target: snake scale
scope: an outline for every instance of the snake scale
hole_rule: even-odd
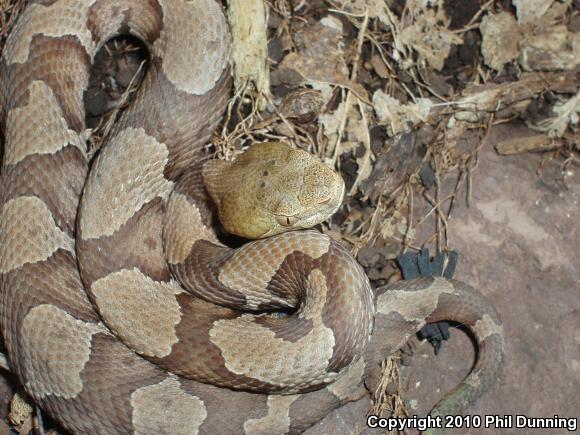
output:
[[[307,183],[293,196],[284,196],[275,203],[276,217],[259,216],[250,229],[260,238],[234,250],[222,244],[214,231],[214,214],[209,195],[227,210],[231,181],[243,188],[253,182],[250,177],[234,178],[227,162],[202,164],[203,147],[219,121],[229,97],[231,78],[229,34],[221,6],[213,0],[40,0],[29,3],[9,35],[0,64],[0,120],[4,139],[0,207],[0,323],[10,366],[34,401],[67,429],[75,433],[244,433],[248,434],[299,433],[342,404],[360,398],[379,378],[381,361],[427,323],[446,319],[467,325],[478,345],[477,362],[466,379],[434,407],[432,416],[461,412],[495,382],[503,361],[502,325],[492,305],[469,285],[436,277],[397,282],[374,296],[364,272],[341,244],[314,230],[279,232],[284,228],[320,220],[308,206],[300,217],[292,207],[312,203],[335,210],[345,187],[299,150],[283,150],[283,161],[267,160],[269,165],[299,167]],[[119,118],[93,162],[88,162],[83,97],[95,53],[108,39],[122,33],[140,38],[151,53],[148,70],[131,105]],[[268,199],[268,170],[254,169],[263,175],[255,189]],[[276,153],[278,145],[263,144],[257,150]],[[294,178],[285,178],[286,186],[294,186]],[[264,230],[268,222],[278,229]]]

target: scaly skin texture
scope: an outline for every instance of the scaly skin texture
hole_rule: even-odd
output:
[[[9,36],[0,64],[0,122],[5,145],[0,187],[0,325],[12,368],[31,397],[68,430],[77,433],[298,433],[323,418],[331,410],[364,394],[363,384],[375,382],[381,359],[398,349],[423,323],[445,319],[463,322],[473,331],[479,346],[479,359],[471,375],[433,411],[438,414],[459,412],[492,384],[503,361],[501,324],[493,308],[476,291],[460,283],[438,279],[403,282],[374,299],[366,275],[341,244],[315,231],[295,231],[252,242],[235,251],[220,244],[214,231],[212,207],[202,181],[207,174],[208,190],[217,196],[220,178],[202,170],[203,147],[218,122],[227,102],[231,84],[227,26],[220,7],[214,0],[179,1],[175,0],[43,0],[29,4]],[[95,52],[122,29],[143,40],[151,53],[149,68],[131,106],[124,112],[93,162],[86,161],[83,97]],[[288,204],[307,202],[332,210],[343,189],[333,176],[298,152],[285,149],[282,154],[322,188],[302,190],[281,176],[281,184],[300,194]],[[307,219],[314,213],[273,204],[276,224],[288,216]],[[273,150],[283,151],[279,145],[262,145]],[[282,308],[282,315],[262,313]]]
[[[287,231],[309,228],[324,221],[336,212],[342,202],[344,191],[344,182],[340,176],[314,157],[302,150],[291,149],[288,145],[276,142],[267,142],[254,145],[234,162],[215,160],[210,161],[205,164],[202,171],[205,186],[218,208],[220,221],[227,232],[249,239],[268,237]]]

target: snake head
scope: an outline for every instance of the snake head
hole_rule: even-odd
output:
[[[262,238],[293,230],[309,228],[329,218],[340,206],[344,193],[344,182],[340,175],[316,158],[305,151],[293,149],[287,144],[276,142],[267,142],[254,145],[233,162],[213,160],[204,164],[202,175],[207,190],[218,208],[219,218],[226,231],[239,236],[251,239]]]

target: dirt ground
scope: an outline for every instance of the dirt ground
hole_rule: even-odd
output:
[[[578,114],[580,110],[580,14],[577,0],[431,0],[404,0],[308,1],[275,0],[266,2],[269,8],[268,32],[272,95],[261,113],[252,95],[232,101],[231,115],[212,140],[211,151],[221,158],[232,158],[254,140],[283,139],[318,156],[341,172],[349,191],[343,207],[321,230],[344,242],[359,259],[375,288],[401,277],[394,260],[397,255],[427,246],[432,252],[454,250],[460,254],[455,277],[476,287],[496,305],[504,324],[506,367],[496,386],[467,411],[473,416],[580,417],[580,194]],[[408,415],[426,415],[438,399],[467,376],[476,355],[469,336],[454,327],[437,356],[429,344],[415,337],[397,356],[395,361],[401,372],[400,389],[391,395],[402,400]],[[126,98],[142,71],[132,80],[147,52],[132,39],[113,42],[100,54],[86,99],[88,127],[95,128],[94,148],[106,130],[106,120]],[[366,427],[366,417],[372,404],[370,396],[336,410],[305,433],[313,434],[381,433]],[[29,429],[8,422],[9,407],[18,381],[4,371],[0,375],[0,433],[25,433]],[[25,2],[0,0],[0,46]],[[449,433],[566,433],[566,430],[462,429]]]

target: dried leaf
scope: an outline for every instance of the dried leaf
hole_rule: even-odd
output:
[[[295,37],[298,48],[298,52],[289,53],[282,61],[279,70],[292,69],[298,72],[306,82],[343,83],[348,82],[349,71],[345,61],[342,38],[342,24],[338,18],[330,16],[313,25],[308,27],[297,33]]]
[[[389,78],[390,74],[389,71],[386,66],[382,59],[379,55],[376,54],[371,57],[371,64],[374,70],[379,76],[380,77],[384,79]]]
[[[404,105],[394,98],[386,94],[381,90],[377,90],[372,99],[373,107],[381,123],[387,124],[390,128],[390,134],[393,135],[410,130],[414,126],[422,122],[426,122],[433,104],[431,100],[424,98],[418,98],[416,103],[412,103]]]
[[[319,116],[319,122],[324,130],[324,134],[328,139],[330,143],[335,142],[337,137],[341,121],[344,116],[344,112],[346,109],[346,102],[344,101],[340,103],[335,111],[330,113],[324,113]]]
[[[282,101],[279,108],[281,114],[288,118],[294,119],[298,123],[307,123],[315,119],[320,112],[322,104],[322,96],[321,92],[316,90],[303,88],[292,92],[285,96]]]
[[[411,239],[414,237],[414,233],[409,231],[407,217],[401,213],[402,208],[407,206],[407,202],[405,197],[402,194],[398,199],[397,204],[394,206],[394,210],[391,215],[384,218],[380,228],[380,234],[383,239],[387,239],[395,237],[398,238],[407,234],[408,232]]]
[[[517,11],[518,22],[521,24],[537,22],[546,12],[549,9],[553,2],[553,0],[512,0],[513,5],[516,7]]]
[[[517,59],[525,71],[553,71],[574,69],[580,62],[580,34],[571,32],[561,22],[570,0],[562,2],[554,2],[545,0],[517,1],[513,0],[518,8],[518,23],[508,11],[496,15],[488,14],[482,20],[480,27],[483,39],[482,46],[482,54],[487,65],[496,70],[501,70],[506,63]]]
[[[367,120],[369,117],[365,112],[371,110],[359,103],[359,116],[351,118],[347,124],[347,136],[350,138],[356,138],[358,145],[364,145],[364,153],[355,159],[358,166],[358,173],[349,193],[351,196],[359,190],[360,183],[367,179],[372,174],[372,166],[371,162],[374,161],[374,155],[371,150],[369,127]]]
[[[342,10],[353,15],[364,16],[368,9],[369,18],[377,18],[384,24],[388,26],[390,23],[388,16],[389,12],[387,3],[391,1],[379,0],[336,0],[332,3]]]
[[[519,44],[523,37],[522,31],[510,13],[506,12],[502,12],[496,15],[490,14],[484,16],[480,25],[480,30],[482,34],[482,53],[486,64],[492,68],[498,71],[502,69],[505,63],[510,62],[518,58],[519,52]]]
[[[580,33],[573,33],[569,32],[566,26],[562,24],[549,27],[539,26],[536,34],[527,38],[520,52],[520,63],[525,70],[532,71],[543,71],[570,70],[575,68],[580,62]]]
[[[395,44],[400,46],[396,48],[402,49],[403,54],[407,48],[415,50],[418,54],[418,64],[423,67],[429,65],[437,70],[441,70],[453,44],[460,44],[464,41],[460,35],[449,30],[449,26],[450,20],[441,6],[435,9],[429,6],[426,1],[416,0],[408,0],[406,5],[407,9],[413,13],[412,21],[409,24],[398,22],[396,27],[400,29],[400,33],[395,40]],[[391,15],[391,19],[397,21],[397,18]]]
[[[543,120],[538,124],[531,127],[537,130],[547,132],[549,136],[554,138],[561,137],[569,126],[570,125],[576,126],[578,124],[580,111],[580,90],[576,95],[564,103],[556,103],[553,109],[554,113],[558,116]]]

